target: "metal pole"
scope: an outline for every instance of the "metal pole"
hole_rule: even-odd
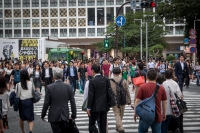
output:
[[[148,23],[146,21],[146,63],[148,60]]]
[[[141,43],[140,46],[140,57],[142,61],[142,52],[143,54],[142,49],[142,19],[139,21],[141,21],[140,34],[140,40],[141,38],[140,43]]]
[[[193,60],[195,64],[196,62],[196,52],[194,52],[193,56]],[[194,20],[194,30],[196,30],[196,22],[195,24],[196,20]]]

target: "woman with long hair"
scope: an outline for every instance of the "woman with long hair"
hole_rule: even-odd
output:
[[[0,99],[2,99],[2,115],[1,113],[3,120],[3,127],[4,129],[8,129],[9,128],[8,125],[8,120],[7,116],[9,109],[10,105],[9,96],[7,89],[6,80],[4,76],[2,75],[0,75]]]
[[[10,90],[10,84],[11,86],[10,77],[13,70],[12,65],[9,64],[7,69],[4,74],[5,74],[6,84],[7,82],[7,88],[9,92]]]
[[[28,70],[29,76],[31,81],[33,81],[33,64],[29,64],[29,66],[27,70]]]
[[[28,123],[29,129],[29,133],[32,133],[33,128],[34,114],[34,109],[33,102],[32,97],[33,99],[32,91],[36,89],[35,88],[33,84],[30,80],[29,75],[27,70],[23,69],[20,73],[20,81],[21,82],[17,83],[16,88],[17,95],[20,99],[19,106],[19,114],[20,118],[19,122],[22,133],[25,133],[24,128],[24,121],[27,121]]]
[[[33,82],[35,86],[36,90],[38,90],[38,93],[40,89],[40,94],[42,94],[40,88],[41,84],[41,80],[42,74],[41,75],[40,65],[38,64],[37,63],[33,71]]]

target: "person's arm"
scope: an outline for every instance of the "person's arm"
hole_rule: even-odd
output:
[[[0,119],[0,133],[4,133],[4,130],[3,121],[4,120]]]
[[[90,116],[90,113],[92,106],[94,95],[94,87],[91,81],[90,80],[89,85],[88,95],[88,99],[87,110],[88,116]]]
[[[109,71],[109,78],[111,78],[112,70],[112,66],[111,64]]]
[[[71,85],[69,89],[70,99],[71,111],[72,113],[71,118],[74,119],[76,118],[76,111],[77,113],[76,106],[74,97],[74,93]]]
[[[46,113],[49,107],[50,103],[51,96],[50,95],[50,89],[47,87],[49,86],[47,86],[45,98],[42,111],[41,116],[42,120],[44,120],[44,118],[46,115]]]
[[[10,84],[13,78],[14,72],[14,71],[15,70],[12,70],[10,78],[10,82],[9,80]]]
[[[88,79],[88,74],[86,69],[85,68],[85,72],[86,82]]]
[[[135,109],[137,108],[136,107],[141,100],[142,99],[137,99],[135,100],[134,109]],[[136,123],[136,116],[137,118],[136,110],[134,112],[134,120]]]
[[[163,120],[166,120],[166,112],[167,100],[163,100],[165,101],[162,101],[162,109],[163,111],[162,116]]]
[[[78,72],[78,79],[80,82],[80,72]]]

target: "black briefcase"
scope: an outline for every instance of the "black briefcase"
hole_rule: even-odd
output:
[[[70,132],[68,133],[79,133],[79,131],[75,123],[75,120],[69,119],[69,128],[68,128]]]

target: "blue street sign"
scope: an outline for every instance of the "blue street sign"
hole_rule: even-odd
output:
[[[189,38],[185,38],[184,40],[184,44],[189,44]]]
[[[116,22],[117,26],[123,26],[125,24],[126,20],[124,16],[119,16],[116,18]]]
[[[196,51],[196,47],[191,47],[190,50],[191,53],[195,53]]]

